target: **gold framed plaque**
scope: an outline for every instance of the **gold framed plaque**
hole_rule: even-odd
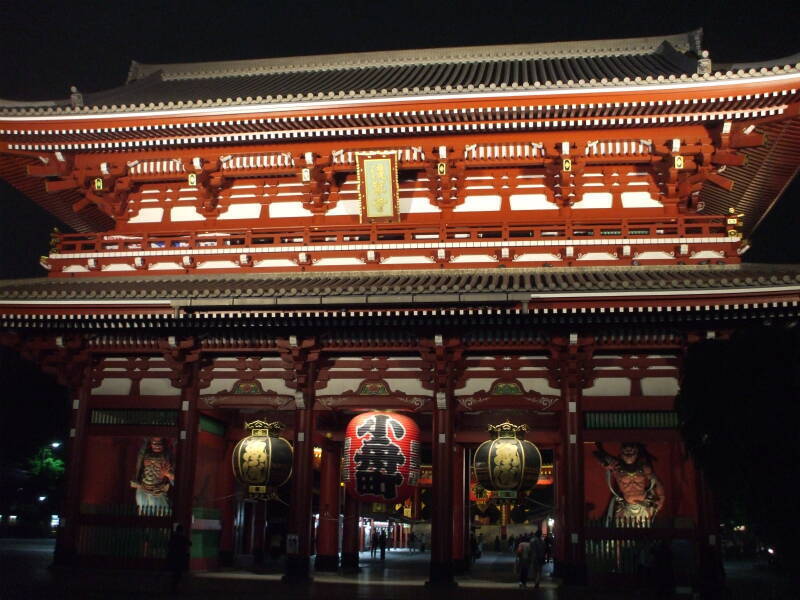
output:
[[[396,152],[377,151],[356,153],[358,186],[361,209],[361,222],[389,222],[399,220],[399,190]]]

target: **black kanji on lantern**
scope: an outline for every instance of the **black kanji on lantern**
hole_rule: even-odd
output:
[[[402,424],[388,415],[377,415],[367,419],[357,427],[356,434],[363,439],[362,446],[353,456],[356,467],[356,489],[362,495],[380,495],[387,499],[396,498],[396,487],[402,484],[403,476],[397,469],[407,461],[400,446],[392,441],[388,436],[388,430],[390,426],[395,439],[400,440],[404,438],[406,431]]]

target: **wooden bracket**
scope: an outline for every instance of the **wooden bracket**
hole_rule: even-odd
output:
[[[466,162],[463,158],[455,160],[447,159],[433,159],[426,161],[424,169],[428,180],[428,187],[432,195],[432,204],[442,209],[451,209],[463,203],[465,198],[465,180]]]
[[[463,358],[464,348],[461,338],[453,337],[445,338],[436,334],[433,339],[429,338],[419,338],[419,352],[423,362],[422,373],[422,387],[434,391],[443,391],[449,389],[456,389],[462,386],[466,366]]]
[[[303,157],[299,156],[295,157],[295,164],[306,164],[300,169],[300,180],[307,185],[308,199],[303,202],[303,207],[317,216],[323,215],[328,211],[335,207],[338,202],[341,183],[333,166],[331,157],[329,155],[320,157],[314,156],[311,163],[303,163]]]
[[[191,384],[194,371],[192,365],[200,359],[200,347],[199,340],[193,337],[179,339],[172,337],[158,339],[158,345],[161,353],[171,370],[170,379],[173,386],[177,388],[184,388]]]

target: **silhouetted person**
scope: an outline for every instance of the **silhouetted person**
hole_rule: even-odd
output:
[[[372,530],[370,537],[371,555],[370,553],[371,558],[375,558],[377,553],[378,547],[378,535],[376,530]]]
[[[182,525],[178,525],[173,532],[169,540],[167,550],[167,566],[171,574],[171,589],[173,593],[177,592],[183,573],[188,570],[190,556],[189,551],[191,544],[189,538],[185,535],[184,530]]]
[[[549,531],[544,540],[545,544],[545,563],[552,561],[552,555],[554,543],[555,542],[553,534]]]
[[[379,540],[380,554],[380,560],[385,562],[386,546],[387,540],[386,535],[386,531],[382,530],[380,534]]]
[[[515,569],[519,579],[519,586],[524,588],[527,584],[528,576],[530,570],[532,555],[532,551],[530,543],[523,538],[516,548]]]
[[[545,547],[545,543],[542,539],[542,535],[541,530],[537,530],[530,541],[530,564],[529,573],[533,576],[535,587],[538,588],[540,584],[542,568],[545,562],[545,555],[546,551]]]
[[[479,543],[474,534],[471,534],[470,539],[470,553],[472,562],[476,561],[481,556]]]

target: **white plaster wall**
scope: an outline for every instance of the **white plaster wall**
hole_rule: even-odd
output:
[[[663,207],[662,203],[652,197],[648,191],[637,191],[633,192],[623,192],[621,195],[621,201],[624,208],[655,207]]]
[[[625,396],[630,395],[631,387],[630,379],[626,378],[597,378],[592,387],[583,390],[583,395],[588,397],[599,396]]]
[[[261,213],[261,204],[257,203],[242,203],[240,204],[233,204],[229,205],[228,209],[218,217],[218,220],[251,219],[259,218]]]
[[[129,395],[131,388],[131,380],[126,378],[104,378],[99,386],[91,391],[91,395]]]
[[[501,197],[498,195],[488,195],[484,196],[466,196],[464,203],[454,208],[452,212],[486,212],[499,211],[501,204]]]
[[[140,382],[140,394],[143,395],[176,396],[180,395],[180,389],[172,386],[170,379],[164,378],[143,378]]]
[[[523,210],[556,210],[559,208],[553,203],[548,201],[546,194],[514,194],[510,196],[510,207],[512,211]]]
[[[572,205],[572,209],[586,209],[611,208],[613,199],[612,194],[607,192],[589,192],[582,195],[582,200]]]
[[[175,206],[170,208],[170,220],[173,222],[179,222],[202,221],[207,220],[204,216],[198,213],[195,206]]]
[[[646,377],[641,379],[642,393],[649,396],[676,396],[679,390],[679,383],[677,378],[663,377]]]
[[[440,208],[431,204],[427,196],[419,196],[403,197],[402,195],[399,199],[399,209],[401,213],[411,213],[415,214],[430,213],[438,213],[442,212]]]
[[[302,202],[298,201],[293,201],[291,202],[273,202],[269,204],[269,217],[272,218],[308,217],[313,216],[313,213],[303,207]]]
[[[136,216],[129,219],[127,223],[152,223],[159,222],[163,219],[164,209],[159,207],[150,207],[146,208],[141,208]]]
[[[340,199],[334,208],[326,212],[326,216],[335,216],[358,215],[360,214],[360,202],[357,200],[349,200],[351,199],[344,200]]]
[[[534,391],[544,395],[560,395],[561,391],[560,389],[551,387],[547,379],[545,378],[520,378],[519,380],[527,391]]]

